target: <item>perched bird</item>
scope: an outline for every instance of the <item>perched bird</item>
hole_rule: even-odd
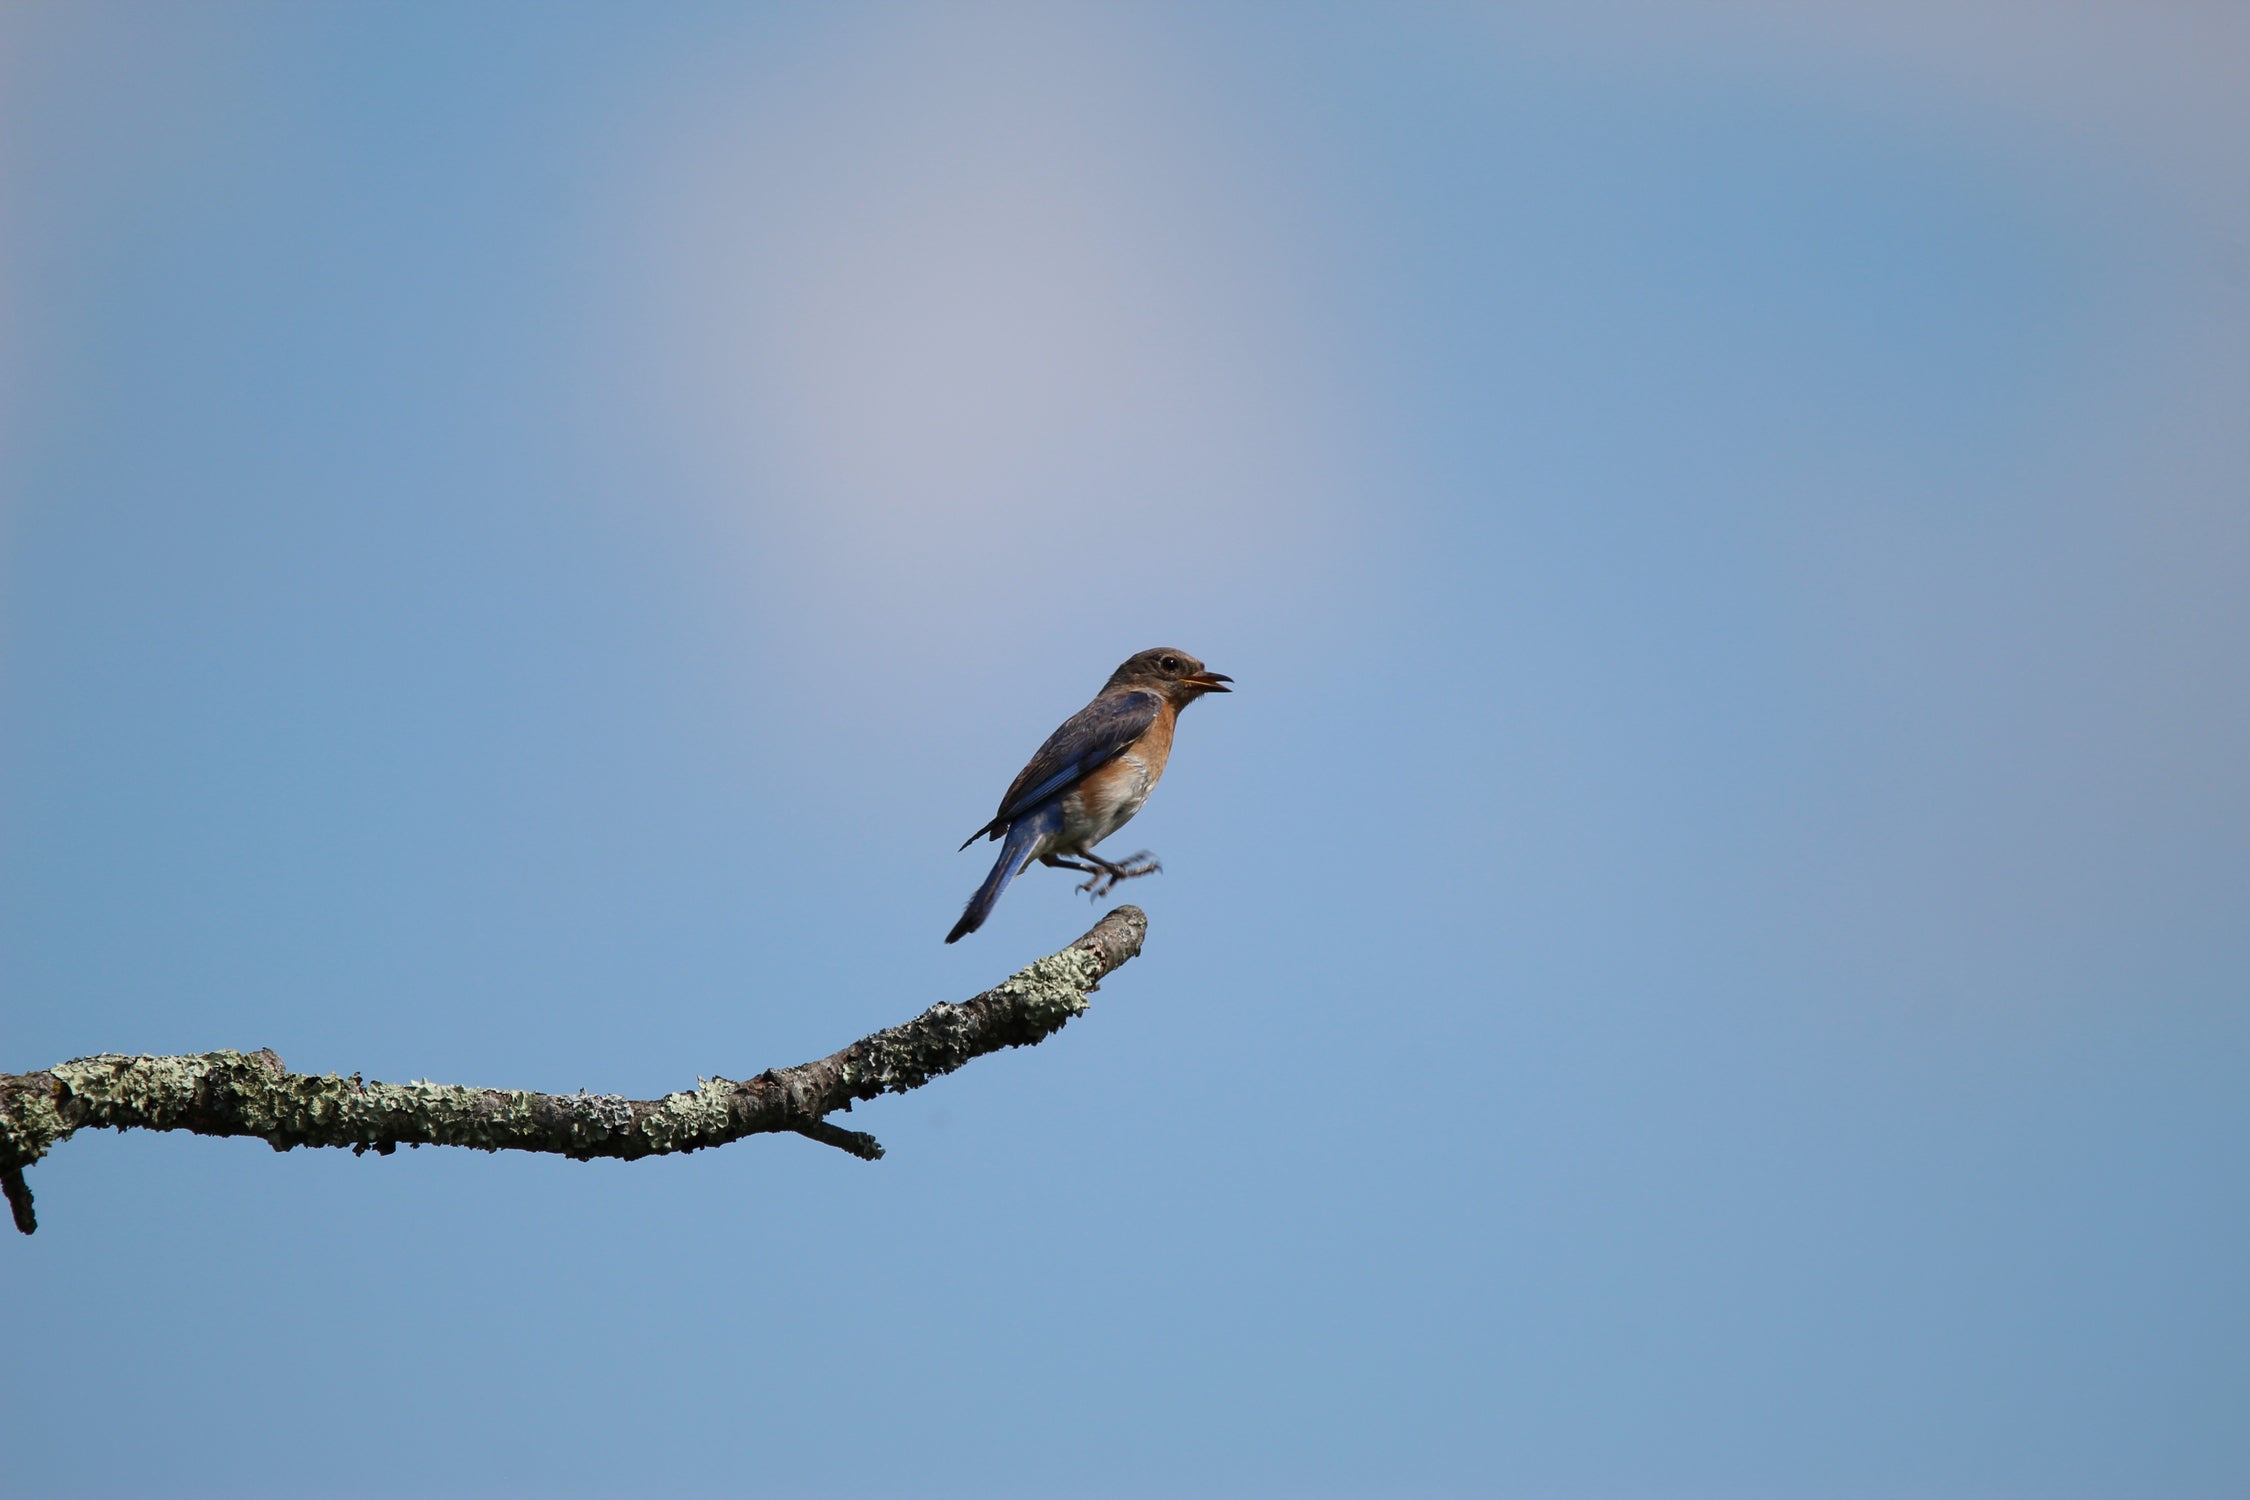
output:
[[[1003,841],[1002,853],[945,940],[949,944],[980,928],[1008,883],[1034,860],[1090,875],[1079,888],[1100,897],[1119,881],[1158,871],[1157,861],[1146,850],[1114,864],[1095,855],[1092,849],[1136,814],[1165,770],[1179,710],[1207,692],[1229,692],[1230,677],[1207,671],[1197,659],[1173,648],[1156,648],[1133,655],[1116,669],[1098,695],[1049,737],[1007,789],[995,818],[964,841],[963,850],[982,836]]]

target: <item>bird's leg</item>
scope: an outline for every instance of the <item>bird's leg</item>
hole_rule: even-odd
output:
[[[1089,879],[1074,888],[1081,892],[1088,892],[1097,898],[1107,890],[1116,877],[1108,872],[1115,868],[1088,853],[1083,857],[1093,863],[1085,863],[1052,854],[1042,857],[1042,863],[1051,867],[1067,869],[1087,874]]]
[[[1050,854],[1042,857],[1041,862],[1049,867],[1062,868],[1089,874],[1097,873],[1095,866],[1064,858],[1058,855]]]

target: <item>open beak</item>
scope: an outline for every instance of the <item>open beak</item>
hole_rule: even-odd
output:
[[[1232,691],[1228,685],[1234,680],[1227,675],[1206,671],[1200,671],[1189,675],[1181,680],[1204,691],[1224,693]]]

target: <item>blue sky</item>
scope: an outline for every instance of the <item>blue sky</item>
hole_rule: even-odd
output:
[[[183,1137],[81,1137],[34,1171],[44,1228],[3,1247],[0,1445],[26,1494],[635,1493],[680,1487],[856,1495],[2222,1496],[2250,1481],[2250,422],[2250,33],[2227,7],[1895,5],[1850,12],[1746,3],[1703,7],[10,7],[0,47],[0,1069],[91,1053],[271,1046],[299,1069],[644,1095],[815,1056],[1061,946],[1095,914],[1057,873],[1025,878],[972,940],[939,943],[985,861],[955,850],[1038,740],[1133,649],[1183,645],[1240,685],[1188,714],[1168,780],[1116,848],[1157,850],[1148,948],[1061,1037],[854,1114],[892,1153],[872,1167],[793,1139],[626,1167],[421,1151],[358,1159]]]

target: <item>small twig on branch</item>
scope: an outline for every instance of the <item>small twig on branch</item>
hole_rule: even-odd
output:
[[[793,1132],[872,1161],[884,1153],[874,1137],[829,1123],[824,1116],[887,1092],[908,1092],[989,1052],[1040,1042],[1081,1012],[1100,980],[1139,952],[1148,924],[1140,908],[1121,905],[1074,943],[965,1002],[936,1004],[914,1020],[870,1035],[827,1057],[736,1082],[714,1076],[694,1090],[641,1102],[614,1095],[562,1095],[426,1083],[385,1084],[348,1076],[291,1074],[271,1051],[225,1051],[173,1057],[100,1055],[21,1075],[0,1075],[0,1179],[17,1229],[28,1235],[37,1227],[24,1170],[78,1130],[95,1127],[183,1130],[211,1136],[255,1136],[284,1151],[305,1145],[391,1153],[400,1145],[445,1145],[630,1160],[720,1146],[756,1133]]]
[[[835,1147],[865,1160],[879,1160],[886,1152],[873,1135],[837,1126],[824,1120],[794,1124],[791,1128],[797,1133],[815,1141]]]
[[[15,1166],[0,1167],[0,1190],[3,1190],[15,1225],[21,1233],[28,1235],[36,1231],[36,1220],[31,1193],[20,1168]]]

